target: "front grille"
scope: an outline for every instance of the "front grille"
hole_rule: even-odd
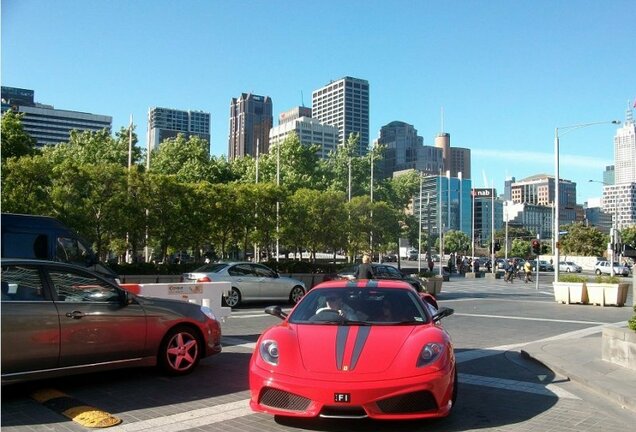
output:
[[[403,414],[429,411],[438,409],[438,407],[434,397],[429,391],[421,391],[413,393],[405,394],[381,400],[376,403],[382,412],[389,414]]]
[[[260,404],[274,408],[292,411],[305,411],[308,407],[311,401],[310,399],[281,390],[272,388],[266,388],[261,392]]]

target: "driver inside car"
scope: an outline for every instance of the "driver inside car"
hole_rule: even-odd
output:
[[[338,312],[338,314],[348,320],[353,320],[351,321],[359,320],[354,310],[343,301],[341,296],[337,294],[331,294],[326,297],[326,307],[319,308],[316,312],[316,314],[328,310],[332,310]]]

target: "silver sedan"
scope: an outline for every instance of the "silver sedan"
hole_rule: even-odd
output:
[[[296,279],[280,276],[273,270],[262,264],[249,262],[229,262],[227,263],[213,263],[207,264],[189,273],[183,273],[182,282],[215,282],[222,281],[231,283],[231,293],[224,299],[228,306],[233,307],[237,306],[242,302],[263,300],[268,301],[288,301],[295,305],[306,293],[306,288],[304,283]]]
[[[559,262],[559,271],[566,272],[573,272],[578,273],[582,272],[582,267],[573,262],[569,261],[561,261],[563,262]]]

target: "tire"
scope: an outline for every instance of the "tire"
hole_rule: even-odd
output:
[[[293,287],[290,293],[289,299],[290,303],[294,304],[294,305],[298,303],[305,293],[304,289],[300,286],[298,285]]]
[[[602,270],[598,269],[595,271],[596,275],[601,275],[601,271]]]
[[[238,289],[233,287],[231,290],[230,295],[224,299],[228,307],[234,307],[238,306],[241,302],[241,295]]]
[[[167,373],[171,375],[185,375],[193,371],[199,363],[202,355],[203,345],[198,335],[191,327],[185,326],[179,326],[170,330],[166,335],[160,347],[158,355],[158,362],[161,368]]]
[[[570,273],[571,272],[570,267],[567,267],[566,270],[567,273]]]

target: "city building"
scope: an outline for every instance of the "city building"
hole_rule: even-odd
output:
[[[443,170],[443,163],[442,150],[435,147],[423,145],[423,138],[418,135],[416,129],[410,124],[400,121],[394,121],[380,128],[379,138],[374,142],[385,147],[384,154],[382,160],[377,163],[378,169],[378,178],[391,178],[395,172],[414,169],[426,175],[439,175]]]
[[[494,228],[495,232],[504,228],[503,215],[503,201],[497,197],[495,188],[494,193],[494,199],[488,196],[484,196],[477,194],[474,198],[474,224],[475,244],[482,247],[490,248],[493,234],[492,228],[494,223]]]
[[[285,112],[279,113],[279,125],[295,120],[302,117],[312,118],[312,109],[308,107],[299,106],[291,109]]]
[[[605,170],[603,173],[603,183],[607,185],[610,185],[615,183],[615,169],[614,165],[608,165],[610,166],[606,166]]]
[[[71,130],[84,131],[99,131],[105,129],[110,132],[112,128],[112,117],[76,111],[56,109],[51,105],[35,103],[33,90],[1,86],[2,113],[10,109],[17,113],[22,113],[22,125],[25,132],[35,139],[37,148],[69,141]]]
[[[450,134],[445,132],[441,132],[435,136],[435,147],[441,148],[444,162],[444,172],[449,171],[451,172],[451,177],[459,177],[467,179],[471,179],[471,154],[470,149],[456,147],[456,148],[451,147],[450,142]]]
[[[319,146],[317,153],[319,157],[324,159],[328,157],[330,152],[335,151],[338,143],[338,131],[335,126],[325,125],[314,119],[307,117],[299,117],[292,120],[288,120],[272,128],[269,135],[269,146],[282,142],[293,133],[299,138],[301,144],[307,146],[314,144]]]
[[[507,201],[504,206],[504,224],[507,219],[508,225],[523,227],[535,235],[538,234],[541,239],[552,239],[554,214],[552,207],[524,202],[515,203],[511,201]]]
[[[191,136],[196,136],[206,141],[208,145],[206,149],[209,154],[210,134],[210,114],[202,111],[190,111],[171,109],[167,108],[153,107],[148,111],[148,153],[157,150],[163,141],[170,138],[174,138],[179,134],[183,134],[187,139]]]
[[[471,234],[472,212],[472,204],[471,193],[472,183],[470,179],[463,179],[436,175],[438,176],[423,176],[422,181],[421,205],[419,193],[413,197],[412,213],[417,217],[421,214],[422,230],[438,236],[440,225],[444,233],[450,230],[463,231],[470,239]]]
[[[515,182],[511,184],[511,199],[515,204],[524,203],[548,207],[553,208],[555,200],[555,186],[554,177],[546,174],[538,174]],[[559,179],[559,204],[560,208],[559,213],[559,225],[565,225],[577,222],[576,183],[565,179]]]
[[[255,157],[259,154],[268,153],[269,149],[269,133],[273,125],[272,102],[271,98],[267,96],[261,96],[248,93],[242,93],[240,97],[231,99],[230,112],[229,139],[228,159],[233,160],[240,157],[249,156]]]
[[[337,127],[339,132],[339,144],[344,144],[352,133],[359,134],[357,155],[364,155],[368,153],[369,147],[369,84],[366,80],[350,77],[344,77],[312,92],[312,117],[325,124]]]
[[[602,204],[603,213],[612,214],[614,226],[620,230],[626,227],[636,224],[636,124],[633,118],[632,108],[628,107],[625,122],[617,130],[614,139],[614,183],[604,181]]]
[[[597,227],[602,233],[609,234],[613,222],[612,215],[602,211],[602,207],[601,198],[591,198],[584,205],[585,218],[584,222],[586,226],[590,226]]]

